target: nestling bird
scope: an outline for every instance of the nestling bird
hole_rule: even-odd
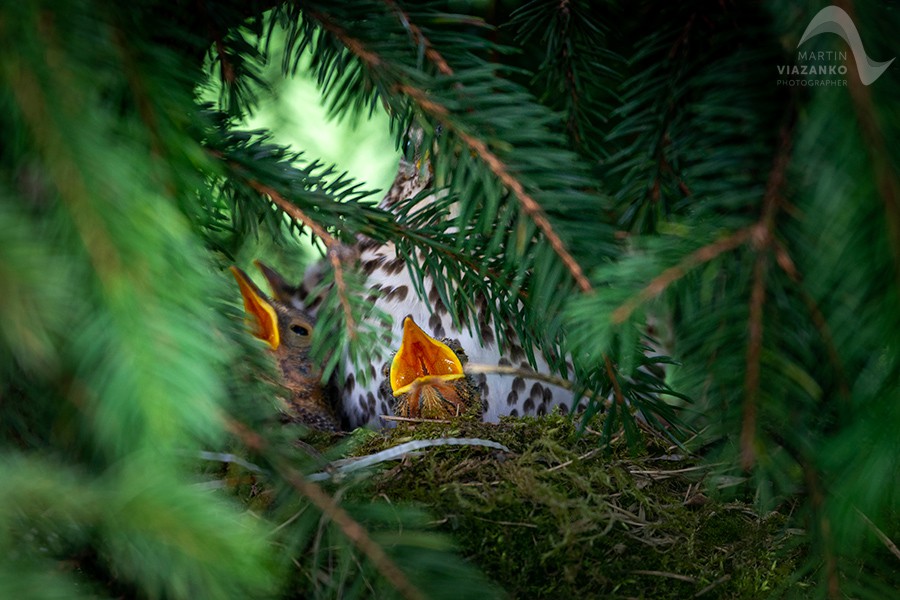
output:
[[[477,295],[473,298],[474,324],[472,329],[459,327],[443,300],[431,273],[425,273],[422,290],[425,297],[419,296],[404,255],[399,253],[392,242],[383,243],[361,237],[354,249],[376,308],[393,317],[393,327],[383,334],[384,350],[399,347],[404,328],[404,317],[408,315],[435,339],[452,338],[465,348],[474,363],[532,369],[546,373],[551,370],[538,349],[532,349],[533,365],[513,326],[492,322],[492,311],[485,296]],[[481,374],[470,379],[480,398],[484,419],[495,422],[501,415],[521,416],[546,413],[557,405],[564,411],[570,409],[573,401],[572,392],[560,387],[537,381],[527,383],[524,377],[490,374]],[[364,381],[347,356],[344,361],[345,380],[338,382],[341,415],[351,428],[366,425],[380,427],[379,414],[389,414],[396,401],[389,386],[383,385],[378,375],[389,366],[379,361],[364,367],[368,372]],[[396,214],[399,204],[433,187],[434,179],[425,153],[417,147],[411,156],[401,159],[394,182],[379,207]],[[324,271],[331,267],[325,259],[309,269],[295,296],[297,305],[311,289],[320,289]],[[429,210],[439,192],[421,198],[410,211]],[[307,308],[313,313],[318,307],[321,297],[310,300]],[[499,326],[505,339],[505,348],[501,347],[495,331]],[[419,143],[421,136],[411,143]]]
[[[289,417],[316,429],[331,431],[340,431],[340,421],[321,381],[321,369],[312,363],[310,355],[315,318],[306,311],[292,304],[290,298],[294,291],[277,272],[257,262],[272,289],[273,299],[269,299],[242,270],[236,267],[230,268],[239,286],[245,309],[254,326],[254,335],[267,343],[276,360],[281,377],[281,384],[291,392],[283,409]]]
[[[446,339],[439,341],[422,331],[410,315],[403,320],[403,335],[399,349],[392,359],[387,382],[395,399],[394,415],[411,418],[446,419],[475,411],[479,416],[482,411],[480,395],[472,379],[462,371],[467,358],[457,341]]]

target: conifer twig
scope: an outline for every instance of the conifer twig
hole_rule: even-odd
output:
[[[499,180],[518,198],[522,208],[544,235],[554,251],[560,258],[580,289],[587,293],[592,292],[592,287],[581,267],[568,251],[563,241],[553,228],[540,205],[526,190],[520,180],[511,174],[504,163],[489,149],[484,141],[474,137],[456,127],[448,118],[449,112],[446,107],[428,98],[424,91],[412,86],[397,82],[395,89],[411,98],[419,107],[439,120],[446,130],[452,130],[490,169]],[[350,51],[372,67],[378,67],[381,63],[380,58],[366,48],[364,44],[333,23],[327,16],[315,11],[308,11],[309,15],[319,21],[324,28],[340,39]]]
[[[849,398],[851,392],[846,375],[846,370],[835,345],[831,331],[823,313],[813,297],[801,285],[803,278],[787,249],[781,241],[776,241],[774,246],[776,262],[779,266],[798,287],[798,291],[810,314],[811,319],[818,332],[824,344],[831,363],[835,370],[838,380],[838,390],[844,398]]]
[[[744,471],[752,468],[756,458],[754,443],[756,434],[764,321],[763,314],[766,293],[766,276],[771,250],[775,240],[775,219],[781,200],[781,193],[785,182],[792,144],[790,125],[786,123],[780,130],[778,150],[770,174],[762,204],[762,214],[759,222],[751,228],[752,233],[751,242],[756,254],[752,278],[749,312],[745,380],[745,394],[742,409],[742,424],[740,438],[740,462]]]
[[[316,10],[314,10],[308,7],[304,7],[305,14],[319,22],[323,28],[331,33],[336,37],[355,55],[372,67],[378,67],[382,61],[378,55],[366,49],[365,45],[359,40],[351,36],[342,28],[333,22],[329,16]]]
[[[456,130],[457,134],[469,147],[473,151],[478,154],[505,186],[511,190],[519,200],[523,209],[545,236],[554,251],[561,259],[582,292],[589,293],[593,291],[592,287],[579,264],[568,251],[564,243],[552,226],[540,205],[525,189],[524,185],[508,171],[505,164],[492,152],[488,148],[486,143],[482,139],[477,139],[462,131]],[[444,122],[445,127],[453,127],[449,123]]]
[[[67,89],[67,77],[73,75],[62,69],[49,69],[48,74],[54,86],[48,89],[41,82],[34,69],[18,60],[10,60],[6,73],[10,81],[9,88],[25,122],[30,126],[36,147],[48,160],[47,176],[70,212],[76,230],[90,258],[90,262],[103,286],[108,285],[113,277],[118,277],[123,268],[121,255],[104,221],[90,203],[91,193],[72,148],[59,129],[52,126],[52,120],[46,94],[58,90]],[[55,37],[46,32],[43,38],[46,58],[55,64],[65,64],[58,55],[62,50],[55,41]],[[50,28],[52,20],[44,24]]]
[[[821,552],[823,557],[827,591],[828,597],[835,600],[842,597],[840,590],[840,575],[838,570],[833,531],[831,521],[825,509],[826,495],[819,472],[807,452],[791,443],[779,432],[768,427],[766,433],[776,441],[780,447],[784,448],[800,468],[801,472],[806,483],[813,518],[818,519],[818,528],[821,539]]]
[[[435,49],[419,27],[412,23],[405,11],[393,0],[384,0],[385,4],[398,15],[404,28],[409,31],[415,44],[423,46],[425,56],[432,61],[441,73],[448,76],[452,76],[454,71],[439,52]]]
[[[138,73],[138,68],[133,49],[128,43],[127,37],[121,28],[115,27],[113,34],[113,39],[122,61],[123,73],[126,77],[141,118],[147,128],[150,138],[151,154],[162,162],[166,162],[163,139],[159,127],[159,120],[154,109],[153,103],[143,80]]]
[[[767,264],[764,258],[758,257],[754,265],[749,310],[748,339],[746,357],[745,386],[745,396],[742,409],[742,425],[740,439],[740,464],[745,471],[751,469],[755,461],[756,454],[754,446],[756,431],[758,395],[759,390],[763,331],[763,309],[765,297],[765,279]]]
[[[567,119],[566,128],[571,133],[573,141],[577,144],[582,144],[582,137],[578,121],[581,99],[578,87],[578,81],[574,71],[572,55],[570,45],[563,43],[560,51],[565,73],[564,80],[566,89],[570,98],[571,106]],[[559,32],[561,38],[566,39],[570,37],[571,19],[571,10],[569,6],[569,0],[562,0],[559,5],[559,10],[564,17],[560,20],[563,24]]]
[[[613,386],[616,402],[620,406],[624,406],[625,404],[624,398],[611,360],[605,353],[603,357],[607,373]]]
[[[663,293],[669,286],[683,277],[696,267],[709,262],[726,252],[730,251],[744,244],[751,236],[752,228],[745,228],[735,232],[727,237],[708,244],[696,250],[683,259],[676,265],[665,270],[655,278],[636,295],[626,301],[612,312],[611,320],[615,324],[620,324],[626,321],[639,306]]]
[[[825,510],[825,492],[823,491],[819,475],[814,466],[805,458],[801,456],[799,461],[810,492],[810,500],[814,513],[818,516],[820,533],[823,544],[822,552],[824,557],[828,596],[833,599],[841,598],[838,567],[834,549],[834,542],[831,522]]]
[[[570,390],[574,389],[574,385],[570,381],[557,376],[538,372],[530,369],[525,369],[507,365],[492,365],[476,363],[467,363],[464,367],[464,371],[468,374],[495,374],[512,375],[524,378],[539,380]]]
[[[339,527],[342,532],[371,562],[386,580],[404,597],[410,600],[424,600],[424,596],[409,580],[379,544],[374,541],[363,526],[357,521],[317,484],[306,479],[298,472],[283,461],[274,456],[268,456],[275,470],[297,491],[311,502]],[[242,423],[228,416],[224,416],[225,426],[249,448],[261,453],[268,449],[268,444],[265,439]]]
[[[233,65],[225,50],[224,45],[220,36],[216,36],[214,43],[215,49],[220,62],[221,77],[224,82],[229,85],[234,85],[236,79],[235,70]]]
[[[340,242],[333,237],[320,225],[308,217],[300,208],[289,202],[275,190],[270,187],[251,179],[247,179],[248,185],[261,194],[267,196],[282,210],[294,219],[309,227],[315,235],[321,239],[327,248],[327,255],[334,270],[335,283],[338,295],[344,314],[348,332],[351,339],[355,339],[357,326],[353,317],[340,254]]]
[[[397,89],[412,99],[425,111],[441,122],[445,130],[454,132],[488,167],[506,188],[510,190],[517,197],[522,208],[544,235],[553,250],[560,258],[580,289],[588,294],[594,290],[579,264],[568,251],[564,243],[552,226],[540,205],[526,189],[519,179],[513,176],[499,157],[490,150],[485,142],[459,129],[448,119],[449,111],[442,105],[431,100],[424,91],[409,85],[399,85]]]

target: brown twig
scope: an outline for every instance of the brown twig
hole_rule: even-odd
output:
[[[742,426],[740,438],[741,467],[748,471],[755,464],[756,454],[754,446],[756,434],[764,321],[763,317],[766,286],[766,277],[771,250],[775,241],[774,231],[775,217],[779,208],[792,146],[791,129],[786,123],[781,130],[779,148],[773,164],[763,201],[761,220],[752,229],[751,243],[757,252],[754,265],[749,309],[747,350],[746,354],[745,393],[742,409]]]
[[[320,225],[308,217],[300,208],[289,202],[275,190],[268,186],[252,179],[247,179],[247,184],[262,195],[266,196],[282,210],[294,219],[309,227],[315,235],[321,239],[327,248],[327,255],[334,270],[335,283],[338,295],[345,317],[348,332],[351,339],[355,339],[357,326],[352,314],[340,253],[340,242],[333,237]]]
[[[652,189],[651,195],[653,202],[658,202],[660,198],[660,193],[661,181],[663,174],[668,173],[676,180],[679,190],[687,197],[692,196],[692,192],[682,178],[677,174],[666,156],[665,148],[671,143],[667,130],[663,135],[658,145],[657,156],[657,171]]]
[[[302,475],[283,461],[270,456],[271,463],[276,470],[294,489],[305,497],[336,525],[342,532],[371,562],[381,574],[403,597],[413,600],[424,600],[424,596],[410,581],[389,556],[385,553],[384,549],[371,538],[365,528],[358,522],[318,485],[305,479]],[[266,440],[237,420],[226,416],[225,421],[226,428],[242,441],[248,448],[258,452],[264,452],[268,447]]]
[[[837,561],[834,550],[834,542],[830,520],[824,509],[825,499],[825,494],[822,489],[818,474],[815,468],[806,458],[801,456],[799,462],[810,492],[810,498],[814,513],[818,515],[820,532],[822,537],[822,552],[824,556],[825,574],[827,581],[828,596],[833,599],[841,598],[839,576]]]
[[[133,48],[128,43],[128,39],[122,28],[115,27],[113,31],[115,46],[121,58],[123,70],[140,116],[147,128],[150,138],[151,154],[157,158],[165,160],[164,143],[160,132],[159,123],[151,98],[142,79],[138,73],[138,67]]]
[[[214,44],[220,63],[221,77],[224,82],[229,85],[234,85],[236,79],[235,70],[233,65],[225,50],[224,45],[220,37],[216,37]]]
[[[812,518],[818,520],[821,539],[813,543],[818,542],[817,549],[822,553],[827,587],[828,597],[834,599],[842,598],[840,591],[840,578],[835,551],[835,541],[833,535],[831,523],[825,508],[826,493],[817,469],[807,452],[791,443],[778,431],[772,428],[766,428],[766,433],[787,452],[800,468],[805,481],[808,492]]]
[[[610,358],[604,353],[603,358],[608,376],[613,386],[616,402],[619,406],[623,406],[625,403],[624,398],[615,373],[614,367]]]
[[[581,455],[576,458],[570,459],[564,462],[554,466],[547,469],[547,472],[553,472],[557,470],[565,468],[573,464],[577,461],[579,462],[587,459],[592,457],[603,449],[599,448],[595,448]]]
[[[731,574],[725,574],[714,581],[699,591],[693,597],[698,598],[704,595],[723,583],[727,582],[732,578]]]
[[[25,122],[29,128],[35,149],[43,160],[49,178],[72,219],[79,237],[100,282],[107,286],[111,279],[120,277],[124,268],[123,259],[105,223],[96,209],[97,205],[90,200],[92,193],[74,153],[77,149],[73,141],[62,135],[63,128],[58,127],[51,108],[50,98],[60,98],[64,90],[70,100],[58,108],[65,109],[64,117],[75,122],[84,106],[84,98],[77,84],[81,83],[68,68],[51,15],[46,15],[38,23],[38,33],[44,51],[37,55],[47,62],[27,63],[19,56],[12,55],[6,65],[9,88]],[[45,71],[48,78],[42,81],[37,74]]]
[[[640,305],[662,294],[671,284],[680,279],[697,266],[710,262],[723,253],[730,251],[744,244],[750,237],[752,228],[745,228],[738,231],[725,238],[706,245],[691,253],[676,265],[665,270],[637,294],[615,309],[612,314],[612,323],[619,324],[624,323]]]
[[[455,73],[440,53],[434,48],[418,26],[411,22],[408,16],[394,0],[384,0],[387,5],[397,14],[402,24],[410,33],[415,44],[421,44],[425,50],[425,56],[434,63],[441,73],[448,76],[452,76]]]
[[[504,163],[493,153],[489,149],[484,141],[473,137],[462,131],[456,130],[457,134],[469,147],[474,152],[479,155],[501,182],[517,196],[523,209],[541,231],[547,239],[555,253],[559,256],[581,290],[586,293],[591,293],[593,289],[581,267],[566,248],[564,243],[553,228],[539,204],[525,189],[524,184],[508,172]],[[449,123],[445,123],[445,127],[452,127]]]
[[[838,381],[838,389],[842,397],[849,398],[850,394],[850,388],[843,363],[838,352],[829,326],[820,308],[813,297],[800,285],[803,279],[787,249],[781,241],[776,241],[774,246],[776,262],[779,266],[798,287],[798,291],[823,342],[830,361],[835,371]]]
[[[308,8],[304,8],[304,13],[319,22],[323,28],[334,35],[355,55],[371,66],[375,67],[381,65],[381,60],[379,56],[367,50],[364,43],[348,34],[345,30],[333,22],[329,16],[323,13]]]
[[[763,311],[765,300],[765,281],[770,251],[775,248],[777,262],[788,275],[799,281],[799,276],[786,252],[779,253],[773,230],[776,213],[782,203],[781,192],[784,184],[791,146],[790,130],[786,125],[781,132],[779,149],[771,171],[764,198],[761,218],[755,225],[739,230],[726,238],[707,245],[693,252],[676,265],[665,270],[637,294],[615,309],[612,314],[612,323],[619,324],[625,322],[640,305],[660,295],[673,283],[698,266],[709,262],[720,255],[750,242],[757,252],[756,260],[754,265],[749,309],[748,338],[745,379],[745,395],[742,411],[742,427],[740,441],[742,467],[749,470],[755,462],[754,442],[757,418],[757,405],[760,377],[760,367],[763,333]],[[828,332],[827,327],[819,330]]]
[[[475,515],[472,515],[472,518],[482,521],[501,525],[506,526],[510,526],[532,528],[538,528],[538,525],[531,523],[520,522],[504,521],[489,519]]]
[[[538,372],[533,370],[504,365],[492,365],[476,363],[469,363],[464,366],[464,371],[468,374],[497,374],[518,376],[519,377],[538,380],[558,386],[571,391],[575,387],[570,381],[557,376]]]
[[[566,122],[566,129],[570,132],[573,142],[578,145],[582,145],[582,138],[578,120],[580,100],[578,85],[574,70],[572,57],[569,46],[564,43],[560,45],[559,55],[564,66],[564,84],[569,97],[570,105]],[[560,39],[569,39],[571,24],[570,0],[562,0],[557,7],[562,17],[554,21],[560,24],[557,28],[557,34]]]
[[[749,319],[745,379],[745,397],[742,408],[742,425],[740,439],[740,454],[741,466],[745,470],[752,468],[756,457],[754,445],[756,434],[760,372],[760,364],[763,334],[763,311],[765,296],[765,278],[768,262],[760,255],[754,265],[749,311]]]

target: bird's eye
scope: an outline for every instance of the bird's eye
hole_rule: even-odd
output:
[[[310,332],[309,328],[305,326],[297,324],[292,324],[289,329],[294,333],[301,336],[309,336]]]

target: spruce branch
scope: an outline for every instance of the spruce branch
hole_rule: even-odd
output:
[[[596,5],[584,0],[548,2],[541,0],[532,0],[515,9],[507,26],[513,29],[516,42],[528,52],[538,52],[540,60],[531,79],[531,88],[543,103],[561,112],[560,128],[566,134],[570,147],[591,161],[602,160],[607,150],[603,147],[604,127],[616,102],[615,91],[626,60],[612,48],[608,34],[613,16],[611,5]]]
[[[551,225],[539,203],[527,192],[524,184],[510,172],[509,168],[490,150],[485,142],[464,131],[449,118],[451,113],[444,105],[428,97],[426,92],[410,84],[397,81],[392,87],[394,91],[402,93],[413,101],[420,109],[434,118],[448,131],[454,132],[489,168],[500,181],[517,197],[523,209],[547,239],[552,249],[559,257],[581,290],[587,293],[591,292],[592,288],[580,265],[568,251],[563,241]],[[378,55],[367,48],[363,42],[347,33],[344,29],[333,23],[327,15],[314,10],[307,9],[308,15],[321,23],[324,28],[335,36],[355,55],[372,68],[378,68],[383,63]]]
[[[554,251],[561,260],[581,290],[589,294],[593,289],[582,268],[566,248],[565,244],[550,223],[540,205],[528,191],[520,180],[512,175],[506,164],[490,150],[485,142],[461,130],[448,118],[450,113],[446,107],[430,99],[424,91],[409,85],[399,85],[398,90],[412,99],[421,109],[435,118],[449,131],[453,131],[490,169],[494,174],[517,198],[524,211],[541,231]]]
[[[365,528],[357,521],[317,484],[308,480],[283,460],[271,453],[267,454],[275,471],[292,487],[311,502],[329,519],[338,526],[341,531],[371,562],[381,574],[401,595],[409,600],[424,600],[424,596],[412,583],[378,543],[373,540]],[[224,426],[251,450],[265,455],[269,449],[268,441],[241,422],[227,415],[223,415]]]
[[[539,203],[526,190],[522,182],[511,174],[505,164],[492,152],[488,148],[485,142],[466,133],[458,130],[457,134],[469,147],[475,153],[480,156],[502,183],[516,195],[523,209],[542,232],[555,252],[562,261],[581,290],[586,293],[590,293],[594,290],[579,264],[569,252],[564,243],[551,225]]]
[[[576,386],[570,380],[554,375],[535,371],[531,369],[520,368],[507,365],[493,365],[474,363],[467,363],[464,367],[464,371],[468,374],[494,374],[507,375],[542,381],[572,391],[576,390]],[[608,404],[607,399],[593,391],[587,389],[583,394],[590,399],[602,402]]]
[[[409,85],[400,85],[397,89],[412,99],[421,109],[435,118],[444,126],[445,130],[452,131],[487,165],[494,174],[517,198],[524,211],[541,231],[554,251],[561,260],[580,289],[586,293],[591,293],[593,289],[582,268],[567,249],[565,244],[550,223],[540,205],[528,191],[520,180],[512,175],[506,164],[490,150],[485,142],[461,130],[448,118],[450,113],[446,107],[430,99],[424,91]]]
[[[606,134],[609,142],[620,140],[624,143],[616,153],[610,174],[622,171],[616,196],[622,208],[620,223],[638,231],[652,232],[656,230],[657,214],[671,215],[685,198],[693,196],[693,184],[689,187],[681,171],[692,164],[693,152],[688,150],[684,140],[693,133],[684,130],[684,123],[691,119],[691,107],[695,102],[692,85],[708,65],[710,59],[704,56],[705,45],[700,41],[707,31],[697,32],[697,12],[683,13],[689,6],[682,9],[673,8],[667,20],[635,46],[628,70],[632,74],[621,87],[622,101],[612,114],[619,122]],[[673,138],[678,142],[677,148],[671,148]],[[696,184],[702,190],[702,180]],[[669,189],[673,184],[677,191]]]
[[[775,217],[782,202],[782,196],[792,144],[792,129],[786,124],[780,131],[780,142],[768,182],[762,205],[762,215],[760,221],[752,230],[751,244],[757,252],[753,270],[749,311],[748,338],[746,354],[745,393],[742,409],[742,426],[740,438],[741,467],[745,470],[750,470],[755,463],[756,453],[754,446],[757,424],[762,346],[764,324],[763,311],[766,293],[766,278],[771,251],[775,240]]]
[[[454,72],[442,55],[434,47],[418,26],[413,23],[405,11],[393,0],[384,0],[385,4],[397,15],[403,27],[409,31],[413,41],[417,46],[421,45],[424,49],[425,55],[437,68],[442,75],[452,76]]]
[[[309,227],[315,235],[321,239],[327,248],[327,255],[334,271],[335,282],[338,295],[345,317],[346,327],[351,340],[355,340],[357,326],[352,313],[347,286],[345,281],[342,260],[342,244],[332,236],[320,225],[307,216],[301,209],[287,200],[272,188],[254,180],[248,178],[247,183],[260,194],[267,197],[293,219]]]
[[[616,308],[612,313],[611,319],[614,324],[621,324],[628,320],[637,308],[662,294],[671,285],[685,276],[694,269],[715,259],[722,254],[733,250],[741,246],[749,240],[753,231],[752,227],[746,227],[720,240],[715,241],[696,250],[683,259],[676,265],[667,269],[653,279],[637,294]]]
[[[843,398],[849,399],[851,393],[846,374],[846,369],[835,344],[831,330],[819,305],[803,286],[803,278],[789,252],[782,241],[776,239],[774,247],[776,263],[791,280],[795,284],[803,302],[806,306],[813,324],[816,328],[824,345],[830,361],[837,375],[839,392]]]
[[[100,217],[89,205],[89,187],[68,144],[63,140],[61,129],[55,125],[45,90],[32,69],[20,62],[12,62],[7,73],[16,102],[39,147],[45,152],[47,172],[61,198],[70,212],[82,242],[90,257],[93,268],[103,283],[121,270],[121,258],[115,244]],[[50,60],[60,60],[59,64],[65,64],[57,54],[62,51],[53,41],[49,31],[41,31],[43,40],[47,45],[47,54]],[[60,71],[48,70],[56,77],[66,77],[72,74]],[[44,24],[50,29],[51,22]]]

